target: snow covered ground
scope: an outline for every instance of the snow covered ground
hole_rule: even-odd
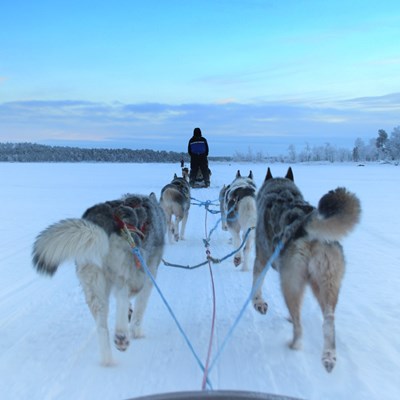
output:
[[[100,367],[95,326],[86,304],[72,264],[64,264],[52,279],[37,275],[32,267],[30,253],[35,236],[50,224],[66,217],[79,217],[90,205],[117,197],[127,192],[147,194],[153,191],[159,196],[161,188],[172,179],[174,173],[180,173],[179,164],[22,164],[3,163],[0,167],[1,186],[0,265],[0,395],[2,399],[86,399],[120,400],[152,394],[180,391],[201,390],[202,372],[157,292],[153,291],[144,321],[146,338],[132,342],[127,352],[121,353],[113,349],[116,365],[110,368]],[[307,292],[303,308],[304,341],[302,351],[292,351],[286,346],[293,332],[279,288],[278,276],[274,269],[268,272],[264,288],[270,309],[265,317],[248,307],[209,377],[215,390],[241,390],[284,395],[307,399],[398,399],[400,395],[399,373],[400,369],[400,215],[397,211],[400,199],[400,167],[389,165],[332,165],[293,165],[295,179],[306,199],[315,205],[325,192],[338,186],[345,186],[360,197],[363,210],[361,223],[351,235],[343,241],[347,262],[347,267],[336,315],[337,364],[331,375],[325,371],[320,360],[322,345],[322,316],[314,298]],[[211,326],[212,300],[210,273],[207,266],[189,271],[160,265],[157,282],[201,359],[205,362]],[[250,292],[253,274],[236,269],[231,259],[213,267],[216,290],[216,325],[213,354],[217,351]],[[188,222],[186,240],[165,247],[165,259],[171,262],[193,265],[205,260],[204,233],[215,225],[220,215],[206,214],[204,207],[192,205]],[[192,190],[192,196],[199,200],[216,200],[221,186],[232,181],[238,168],[246,175],[252,168],[258,188],[263,182],[267,164],[210,164],[213,173],[211,188]],[[232,250],[228,234],[219,228],[211,235],[211,255],[221,258]],[[285,174],[288,165],[272,164],[272,172],[277,176]],[[111,331],[114,323],[113,306],[110,317]]]

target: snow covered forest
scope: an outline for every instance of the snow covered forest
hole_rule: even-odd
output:
[[[398,163],[400,159],[400,126],[396,126],[389,135],[385,130],[380,129],[376,138],[372,138],[367,144],[362,138],[357,138],[352,149],[338,148],[329,143],[319,146],[310,146],[307,142],[302,149],[298,149],[293,144],[288,146],[287,154],[276,156],[267,155],[261,150],[254,152],[249,144],[247,153],[237,151],[230,157],[209,157],[212,161],[291,162],[307,162],[318,161],[339,162],[388,161]],[[85,148],[62,146],[53,146],[30,143],[0,143],[0,162],[123,162],[145,163],[150,162],[179,162],[180,160],[189,161],[188,156],[185,152],[159,151],[146,149],[138,150],[129,149]]]
[[[367,144],[362,138],[356,138],[353,149],[340,148],[336,147],[329,143],[322,146],[310,146],[307,142],[302,149],[298,150],[295,145],[289,145],[287,154],[276,157],[267,157],[261,152],[254,153],[250,147],[247,153],[236,152],[232,159],[235,161],[263,161],[267,159],[268,161],[289,162],[310,162],[314,161],[345,162],[352,161],[356,162],[371,161],[391,161],[398,163],[400,159],[400,126],[396,126],[393,130],[390,135],[384,130],[380,129],[376,138],[372,138]]]
[[[33,143],[0,143],[0,162],[122,162],[135,162],[139,163],[148,162],[176,162],[187,157],[184,153],[162,151],[144,150],[120,149],[86,148],[42,145]]]

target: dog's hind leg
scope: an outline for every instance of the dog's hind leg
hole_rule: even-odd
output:
[[[250,230],[248,237],[247,236],[247,241],[244,247],[243,252],[243,262],[242,271],[248,271],[249,267],[248,268],[250,254],[253,247],[254,239],[254,230],[252,230],[251,232]],[[248,229],[245,229],[247,230],[243,232],[243,241],[244,239]]]
[[[129,298],[129,292],[127,286],[123,285],[125,286],[117,289],[115,294],[116,298],[116,325],[115,329],[114,342],[117,349],[121,351],[125,351],[129,346],[130,342],[129,337],[129,309],[130,305]]]
[[[261,275],[266,265],[268,258],[264,253],[265,252],[258,251],[254,262],[253,273],[253,283],[252,287],[253,295],[252,301],[255,309],[262,314],[266,314],[268,309],[268,303],[263,299],[262,292],[262,288],[265,276],[261,279]]]
[[[229,228],[233,241],[233,245],[235,250],[239,248],[241,244],[240,233],[240,228],[234,229],[236,228]],[[240,250],[235,254],[233,262],[234,262],[235,267],[239,266],[242,262],[242,251]]]
[[[145,311],[147,307],[148,302],[151,292],[152,288],[152,284],[150,280],[146,279],[143,287],[140,292],[136,295],[130,325],[130,333],[131,337],[136,339],[144,337],[142,326],[142,322]]]
[[[188,218],[188,212],[185,212],[182,219],[180,233],[180,239],[183,240],[185,239],[185,230]]]
[[[289,345],[290,348],[296,350],[301,348],[302,335],[301,314],[301,308],[304,294],[307,282],[306,266],[299,256],[299,258],[287,258],[283,257],[280,270],[281,287],[284,298],[290,314],[293,325],[293,338]]]
[[[108,284],[103,271],[99,266],[92,264],[83,264],[81,265],[77,265],[77,274],[85,295],[86,301],[96,323],[100,352],[102,366],[108,366],[113,364],[112,357],[107,319],[108,319],[108,313],[110,289],[110,285]]]
[[[338,299],[339,291],[345,267],[344,264],[344,258],[341,247],[337,244],[324,244],[320,250],[325,250],[313,258],[314,262],[312,266],[312,273],[310,279],[312,291],[317,299],[323,314],[323,331],[324,343],[322,357],[322,362],[327,372],[331,372],[336,363],[335,325],[334,316],[336,306]]]
[[[173,218],[171,213],[168,212],[166,215],[167,227],[167,231],[169,243],[173,243],[173,233],[174,227],[172,219]]]
[[[179,215],[175,215],[174,221],[172,225],[170,226],[174,227],[172,229],[172,234],[175,241],[178,242],[179,240],[179,225],[182,219],[183,218]]]
[[[142,288],[139,292],[135,297],[135,301],[130,323],[130,333],[132,338],[140,338],[144,337],[142,326],[142,322],[143,318],[153,286],[152,282],[149,277],[145,277],[145,280]],[[156,277],[158,266],[161,260],[162,253],[162,249],[156,249],[153,255],[147,258],[146,263],[155,280]]]

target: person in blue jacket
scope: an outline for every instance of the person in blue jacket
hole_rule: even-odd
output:
[[[205,137],[203,137],[200,128],[196,127],[194,130],[193,135],[188,144],[188,152],[191,158],[190,165],[190,185],[194,186],[199,168],[203,176],[204,183],[207,188],[210,184],[210,174],[208,166],[208,156],[209,150],[208,143]]]

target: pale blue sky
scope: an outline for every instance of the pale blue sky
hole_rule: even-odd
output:
[[[400,123],[400,1],[394,1],[270,1],[149,0],[143,1],[15,1],[2,3],[0,17],[0,141],[27,141],[43,143],[115,147],[148,148],[183,151],[194,127],[200,126],[210,143],[211,155],[230,154],[250,147],[268,153],[285,152],[290,142],[299,147],[328,142],[350,148],[358,136],[368,140],[376,136],[381,127],[389,132]]]

